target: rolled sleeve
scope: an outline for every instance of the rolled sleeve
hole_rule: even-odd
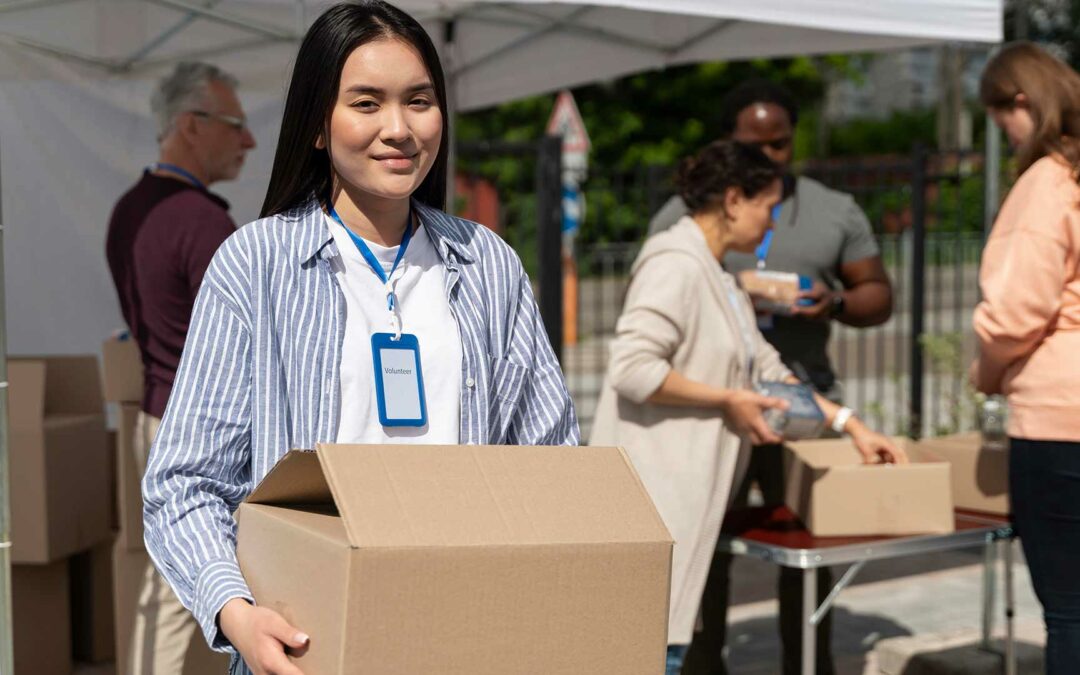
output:
[[[250,335],[247,323],[211,282],[202,286],[196,301],[187,342],[170,400],[152,448],[143,482],[145,542],[153,562],[182,602],[194,615],[211,647],[223,652],[232,649],[217,627],[217,617],[223,605],[232,598],[253,599],[236,562],[236,523],[232,515],[250,489]]]

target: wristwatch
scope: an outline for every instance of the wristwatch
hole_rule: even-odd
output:
[[[835,318],[839,316],[844,312],[845,306],[845,300],[842,292],[837,292],[832,295],[832,301],[830,311],[830,317]]]

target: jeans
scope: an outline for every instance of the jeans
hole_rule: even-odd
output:
[[[731,555],[716,553],[712,562],[701,603],[700,613],[702,630],[697,632],[684,658],[683,675],[728,675],[723,652],[726,642],[729,596]],[[779,626],[782,648],[782,674],[797,675],[801,672],[802,600],[803,575],[801,570],[781,566],[778,580]],[[738,487],[732,506],[740,509],[748,504],[750,484],[756,480],[762,491],[765,505],[783,504],[784,498],[783,456],[782,445],[754,446],[745,478]],[[817,627],[816,671],[817,675],[833,675],[834,669],[831,652],[831,611]],[[818,573],[818,601],[823,600],[833,585],[829,568],[823,566]]]
[[[687,645],[668,645],[667,652],[666,671],[665,675],[679,675],[687,649]]]
[[[1010,491],[1015,526],[1020,537],[1036,594],[1043,607],[1047,633],[1046,660],[1046,675],[1061,675],[1079,672],[1080,664],[1080,442],[1058,442],[1012,438],[1010,444]]]

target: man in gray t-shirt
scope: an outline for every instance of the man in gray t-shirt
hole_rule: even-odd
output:
[[[795,374],[829,398],[840,398],[826,350],[832,321],[863,327],[885,323],[892,311],[892,290],[867,218],[849,195],[829,189],[814,180],[789,174],[785,177],[785,193],[767,252],[759,248],[766,270],[801,274],[812,279],[813,286],[787,316],[771,315],[758,317],[763,334]],[[726,95],[720,109],[721,136],[760,147],[770,159],[788,169],[793,153],[793,136],[798,114],[792,95],[782,88],[767,81],[752,81],[741,84]],[[682,675],[713,675],[726,673],[722,651],[725,645],[730,556],[715,555],[701,606],[701,629],[686,654]],[[802,577],[798,570],[782,569],[779,582],[780,624],[784,675],[800,673]],[[746,505],[751,482],[758,482],[766,504],[783,504],[782,447],[764,446],[754,448],[746,478],[736,491],[735,505]],[[834,671],[831,655],[831,618],[828,614],[818,627],[816,674],[831,675]],[[681,199],[674,197],[651,220],[649,234],[668,228],[688,212]],[[734,275],[759,265],[755,255],[728,253],[722,265]],[[832,584],[827,567],[819,572],[818,602],[824,598]]]

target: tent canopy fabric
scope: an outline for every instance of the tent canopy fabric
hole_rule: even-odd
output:
[[[123,326],[104,258],[104,234],[113,203],[158,155],[148,101],[155,82],[178,60],[196,58],[213,62],[237,76],[250,127],[258,141],[239,180],[214,187],[232,202],[234,219],[242,224],[255,218],[268,181],[290,69],[300,35],[329,3],[280,0],[0,0],[0,192],[5,230],[9,352],[14,354],[98,352],[102,337]],[[526,96],[678,64],[806,54],[884,50],[938,42],[993,43],[1002,35],[1002,0],[753,0],[597,0],[588,4],[537,0],[398,0],[397,4],[420,18],[441,50],[457,110],[469,111]]]
[[[443,51],[459,110],[466,111],[530,95],[663,67],[694,62],[899,48],[937,41],[996,42],[1002,38],[1001,0],[893,0],[884,3],[861,0],[663,0],[599,0],[586,4],[529,0],[401,0],[398,4],[421,19]],[[330,3],[309,4],[270,0],[16,0],[0,5],[1,33],[7,40],[118,74],[139,73],[185,58],[217,58],[229,53],[253,52],[252,58],[273,58],[286,63],[309,22]]]

